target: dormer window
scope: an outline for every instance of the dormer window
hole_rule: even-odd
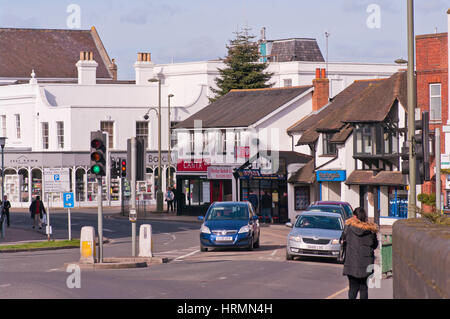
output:
[[[333,135],[333,133],[324,133],[323,136],[323,155],[335,155],[336,153],[336,144],[330,142]]]

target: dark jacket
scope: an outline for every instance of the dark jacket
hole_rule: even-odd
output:
[[[373,272],[367,272],[368,266],[374,263],[374,251],[378,246],[378,241],[377,236],[378,228],[376,224],[369,222],[362,222],[354,216],[345,222],[345,226],[342,234],[341,239],[345,244],[345,258],[343,274],[359,278],[364,278],[369,276]]]
[[[7,200],[3,202],[3,212],[5,213],[9,213],[9,210],[11,206],[10,202]]]
[[[258,206],[258,196],[255,194],[250,194],[248,197],[248,201],[252,204],[254,209],[256,210]]]
[[[37,202],[35,199],[31,204],[29,209],[31,214],[31,218],[34,218],[36,213],[37,213],[36,202]],[[40,218],[43,218],[43,213],[47,214],[46,213],[43,202],[41,201],[38,202],[40,202],[39,209]]]
[[[264,208],[272,208],[272,197],[268,194],[263,194],[261,200],[261,207]]]

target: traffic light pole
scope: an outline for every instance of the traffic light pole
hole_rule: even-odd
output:
[[[97,177],[98,187],[97,192],[98,212],[98,229],[99,259],[99,263],[103,263],[103,224],[102,203],[102,177],[100,176],[101,177]]]
[[[440,174],[441,168],[441,163],[440,159],[441,155],[440,148],[440,128],[436,128],[435,131],[435,145],[436,173],[436,208],[439,213],[441,213],[441,172]]]
[[[414,21],[413,0],[408,0],[407,3],[408,37],[408,57],[407,80],[407,92],[408,114],[408,126],[407,137],[409,144],[409,190],[408,213],[408,218],[416,218],[416,160],[414,140],[415,130],[415,115],[416,97],[415,74],[414,70],[415,66],[414,47]]]
[[[132,229],[132,256],[135,257],[136,255],[136,198],[136,143],[136,138],[132,136],[131,141],[131,197],[131,203],[130,218]]]

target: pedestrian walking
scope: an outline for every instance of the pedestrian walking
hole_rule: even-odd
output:
[[[248,200],[253,206],[255,213],[257,213],[258,206],[259,200],[258,202],[258,197],[257,195],[253,193],[253,190],[249,190]]]
[[[31,218],[33,219],[33,228],[34,230],[38,223],[39,229],[42,229],[42,223],[41,219],[43,218],[43,214],[46,214],[45,208],[43,203],[40,199],[40,196],[36,196],[35,200],[32,202],[29,209],[31,214]]]
[[[8,199],[7,200],[7,195],[4,195],[4,198],[2,204],[2,213],[5,217],[6,216],[7,223],[7,227],[10,227],[10,214],[9,210],[11,207],[11,205]]]
[[[175,196],[173,192],[171,187],[169,187],[166,193],[165,197],[166,197],[165,199],[167,203],[167,211],[169,214],[169,210],[174,211],[173,203],[175,198]]]
[[[263,219],[263,220],[265,223],[267,218],[268,219],[270,224],[271,223],[273,222],[271,214],[272,206],[272,197],[269,195],[267,189],[262,196],[261,201],[261,207]]]
[[[352,214],[355,215],[346,221],[341,237],[341,243],[345,248],[345,257],[343,275],[347,275],[349,282],[349,290],[348,295],[349,299],[356,299],[358,291],[361,299],[368,299],[368,287],[367,282],[368,278],[373,272],[368,270],[369,266],[373,264],[375,259],[374,255],[374,251],[378,246],[378,241],[377,236],[378,228],[376,224],[368,221],[367,214],[363,207],[357,207]]]

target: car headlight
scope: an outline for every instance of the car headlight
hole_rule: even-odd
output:
[[[302,240],[301,236],[289,236],[289,239],[292,241],[299,242],[303,241]]]
[[[338,239],[333,239],[331,242],[331,244],[335,245],[340,243],[340,240]]]
[[[248,225],[244,225],[246,226],[241,227],[238,233],[246,233],[250,232],[250,226]]]
[[[207,226],[203,225],[202,225],[201,229],[201,233],[211,234],[211,232],[209,228]]]

